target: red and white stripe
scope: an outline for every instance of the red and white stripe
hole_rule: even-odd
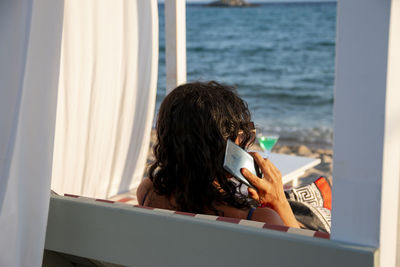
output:
[[[201,214],[197,214],[185,212],[169,210],[155,208],[144,206],[136,205],[132,205],[126,204],[132,201],[136,201],[135,199],[127,197],[123,198],[118,201],[110,200],[89,198],[76,195],[68,194],[64,194],[65,197],[69,197],[76,198],[85,202],[99,202],[111,204],[116,204],[123,205],[126,207],[139,208],[144,209],[151,210],[168,214],[172,216],[189,216],[201,219],[224,222],[243,225],[258,228],[274,230],[295,234],[306,236],[328,239],[330,239],[330,235],[326,233],[304,229],[293,228],[284,226],[276,225],[260,222],[241,219],[209,215]]]

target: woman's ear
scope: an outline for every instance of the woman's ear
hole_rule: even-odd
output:
[[[240,140],[239,135],[235,140],[235,142],[234,142],[236,145],[240,145]]]
[[[234,142],[236,145],[240,145],[241,140],[242,141],[240,137],[243,135],[243,131],[241,130],[239,130],[239,131],[236,138]]]

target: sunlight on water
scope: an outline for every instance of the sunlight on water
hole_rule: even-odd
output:
[[[332,117],[335,43],[336,3],[331,3],[267,4],[252,8],[212,8],[193,5],[187,5],[187,62],[188,80],[214,80],[236,86],[239,94],[247,101],[255,122],[261,129],[277,131],[282,139],[330,144],[332,140]],[[165,95],[165,54],[163,6],[160,6],[160,59],[157,104],[157,108]]]

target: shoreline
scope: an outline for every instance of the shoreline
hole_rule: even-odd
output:
[[[276,146],[284,146],[295,147],[301,145],[303,145],[307,147],[312,150],[322,149],[325,150],[332,150],[333,145],[331,144],[326,143],[322,142],[313,142],[301,141],[290,139],[285,139],[280,137],[277,142]]]

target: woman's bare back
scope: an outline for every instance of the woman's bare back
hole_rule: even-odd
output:
[[[178,210],[175,200],[166,196],[161,196],[154,192],[153,185],[150,179],[145,178],[142,182],[138,188],[137,193],[137,198],[140,205],[156,208],[172,210]],[[269,208],[258,208],[254,210],[250,219],[256,221],[264,222],[272,224],[284,225],[281,219],[277,213],[273,210]],[[242,219],[248,219],[249,209],[244,210],[233,207],[226,205],[217,205],[216,209],[222,211],[224,217],[228,217]],[[216,215],[213,211],[209,210],[205,210],[204,214],[212,215]]]

